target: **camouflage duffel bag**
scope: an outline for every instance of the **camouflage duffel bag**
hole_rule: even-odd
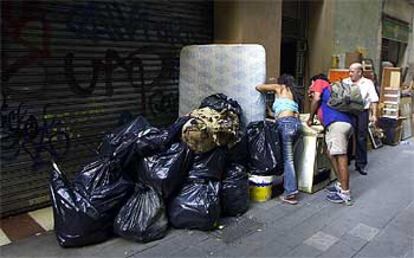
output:
[[[182,139],[192,150],[198,153],[206,152],[218,146],[223,146],[231,144],[237,140],[239,128],[239,118],[233,111],[225,110],[219,112],[206,106],[205,108],[197,109],[191,112],[190,115],[191,119],[183,126],[182,133]]]

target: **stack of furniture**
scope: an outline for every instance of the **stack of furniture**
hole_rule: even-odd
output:
[[[413,124],[412,107],[412,97],[408,96],[406,97],[401,97],[400,102],[399,110],[400,116],[405,118],[402,122],[402,134],[401,139],[403,140],[412,137]]]
[[[399,110],[401,90],[400,91],[401,73],[401,68],[397,67],[385,67],[383,70],[381,84],[380,100],[380,104],[381,116],[394,119],[399,119]]]
[[[400,115],[401,95],[401,67],[385,67],[383,70],[381,84],[380,100],[379,109],[380,118],[378,124],[384,131],[385,138],[383,139],[383,143],[390,145],[397,145],[400,143],[402,134],[403,123],[406,117]]]

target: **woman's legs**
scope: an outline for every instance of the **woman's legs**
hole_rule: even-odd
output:
[[[300,125],[298,120],[299,119],[296,118],[292,119],[279,121],[278,130],[282,145],[282,150],[284,166],[284,188],[285,190],[284,195],[287,196],[294,195],[298,193],[296,174],[294,166],[294,146],[297,140],[299,133],[299,129]]]

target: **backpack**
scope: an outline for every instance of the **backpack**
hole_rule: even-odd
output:
[[[331,92],[330,97],[328,101],[328,106],[339,111],[352,114],[357,115],[364,110],[364,101],[361,94],[359,87],[353,84],[347,84],[342,81],[338,81],[331,84],[330,89],[331,87]]]

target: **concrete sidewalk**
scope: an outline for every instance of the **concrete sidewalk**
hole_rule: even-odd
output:
[[[1,257],[408,257],[414,257],[414,143],[411,138],[408,145],[401,145],[394,147],[386,146],[369,153],[369,176],[363,176],[351,169],[351,189],[355,201],[353,206],[348,206],[330,203],[324,199],[326,195],[323,191],[310,195],[301,193],[299,206],[288,206],[275,199],[261,204],[253,204],[250,210],[240,218],[223,220],[224,228],[211,232],[206,232],[183,230],[170,230],[167,236],[161,240],[144,244],[136,243],[118,238],[96,245],[80,248],[63,249],[58,245],[52,232],[20,241],[1,247],[0,251]]]

